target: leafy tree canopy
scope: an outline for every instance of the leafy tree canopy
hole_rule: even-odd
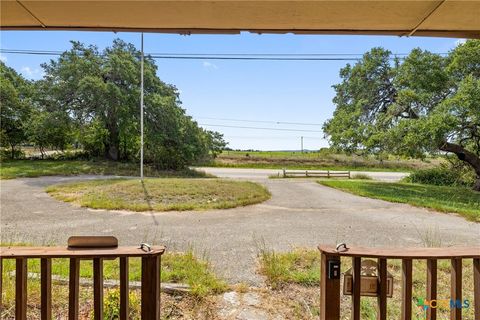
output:
[[[31,111],[31,99],[32,92],[31,83],[18,74],[14,69],[7,67],[4,63],[0,61],[0,99],[1,103],[0,114],[0,121],[1,125],[0,134],[0,145],[2,148],[9,147],[11,154],[11,158],[15,158],[18,145],[26,141],[25,127],[25,123],[29,116]]]
[[[111,46],[101,51],[95,46],[87,46],[79,42],[72,42],[72,48],[64,53],[58,58],[42,65],[45,73],[44,78],[35,83],[35,111],[30,123],[30,138],[40,148],[50,147],[61,148],[72,142],[94,156],[98,156],[113,160],[127,160],[138,159],[140,146],[139,132],[140,60],[140,52],[131,44],[116,39]],[[201,128],[182,110],[178,91],[174,86],[162,82],[157,75],[157,67],[153,59],[146,57],[144,69],[145,161],[164,169],[176,169],[208,157],[211,149],[216,147],[213,142],[211,133]]]
[[[453,153],[475,171],[477,178],[474,189],[480,190],[480,40],[469,40],[451,51],[446,57],[419,49],[414,49],[404,60],[392,59],[392,53],[382,48],[375,48],[365,54],[361,60],[353,65],[348,65],[340,71],[341,82],[334,86],[336,94],[333,100],[336,107],[333,117],[325,123],[323,129],[333,147],[345,151],[378,154],[385,152],[414,157],[422,158],[429,154],[444,152]]]

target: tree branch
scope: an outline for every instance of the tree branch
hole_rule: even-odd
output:
[[[472,166],[478,176],[480,177],[480,158],[472,152],[468,151],[464,147],[460,145],[447,142],[445,142],[438,148],[443,151],[455,153],[459,159],[468,163]]]

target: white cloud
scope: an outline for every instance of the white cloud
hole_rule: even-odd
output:
[[[219,67],[217,65],[207,61],[203,61],[202,65],[203,65],[204,68],[211,69],[219,69]]]
[[[37,68],[33,69],[27,66],[23,66],[21,69],[21,73],[25,76],[33,79],[37,79],[42,78],[44,74],[42,70]]]
[[[468,39],[459,39],[455,41],[455,46],[458,46],[465,43],[467,40]]]
[[[0,61],[4,62],[5,64],[7,61],[7,57],[0,54]]]

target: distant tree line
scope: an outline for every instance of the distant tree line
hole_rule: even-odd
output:
[[[364,54],[363,58],[354,65],[349,64],[340,71],[341,82],[333,87],[337,93],[333,100],[336,107],[333,117],[325,123],[323,128],[333,147],[345,151],[366,154],[378,154],[387,153],[422,158],[429,154],[448,153],[455,155],[460,163],[475,172],[476,180],[474,189],[480,191],[480,40],[469,40],[459,45],[445,56],[415,48],[404,60],[396,59],[392,60],[392,52],[382,48],[375,48]]]
[[[64,53],[58,58],[42,65],[45,74],[42,80],[30,81],[25,79],[13,69],[1,62],[0,94],[1,102],[1,125],[0,142],[2,148],[8,148],[11,159],[18,156],[20,146],[25,143],[32,144],[43,154],[46,149],[58,149],[81,148],[89,157],[98,157],[115,161],[134,161],[139,158],[140,140],[139,108],[140,86],[140,53],[133,45],[116,39],[111,46],[100,52],[96,46],[87,46],[78,42],[72,42],[72,48]],[[165,83],[158,78],[156,62],[147,56],[144,67],[144,105],[145,161],[161,169],[178,169],[190,164],[216,156],[227,145],[220,133],[203,129],[182,109],[178,91],[175,86]]]

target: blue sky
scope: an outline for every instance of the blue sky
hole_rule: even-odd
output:
[[[305,149],[316,149],[328,145],[321,132],[321,124],[333,115],[334,107],[332,100],[334,92],[331,86],[339,81],[338,72],[348,62],[344,61],[265,61],[173,60],[157,59],[158,75],[163,81],[174,84],[179,90],[183,106],[191,116],[201,124],[280,128],[319,131],[315,132],[295,132],[207,126],[208,128],[222,132],[232,148],[270,150],[296,150],[300,148],[300,136],[304,136]],[[188,36],[157,34],[145,34],[145,52],[166,53],[360,53],[381,45],[395,53],[407,53],[416,46],[435,52],[447,52],[453,48],[458,40],[454,39],[413,37],[409,38],[370,36],[261,35],[243,33],[239,35],[194,35]],[[140,37],[139,33],[34,31],[1,31],[1,48],[7,49],[64,50],[70,48],[70,40],[96,45],[100,48],[110,45],[116,37],[134,44],[140,49]],[[41,63],[50,60],[49,56],[2,54],[0,58],[27,78],[38,79],[42,77]],[[239,122],[204,118],[237,119],[286,122],[311,123],[320,125],[308,126]]]

